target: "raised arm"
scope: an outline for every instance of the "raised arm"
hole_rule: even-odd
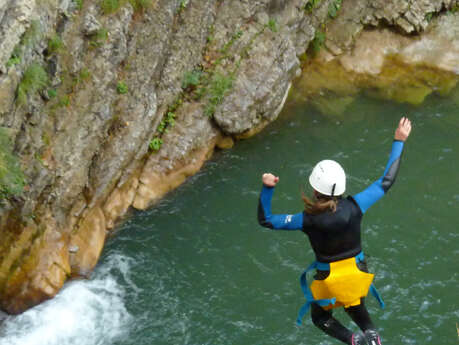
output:
[[[259,224],[265,227],[278,230],[298,230],[302,229],[303,223],[303,213],[291,214],[271,214],[271,201],[275,186],[279,180],[279,178],[271,174],[263,174],[262,180],[263,184],[262,190],[259,198],[258,213],[258,220]]]
[[[394,183],[399,169],[401,157],[403,151],[404,143],[408,137],[411,131],[411,123],[409,119],[402,117],[395,132],[391,153],[383,175],[375,182],[360,193],[354,196],[354,198],[363,213],[364,213],[377,201],[388,192],[393,183]]]

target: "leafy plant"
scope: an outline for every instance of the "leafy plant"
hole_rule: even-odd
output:
[[[231,38],[223,47],[220,51],[220,53],[225,54],[227,53],[229,49],[235,42],[237,40],[242,37],[243,33],[243,31],[241,30],[239,30],[234,33],[233,34]]]
[[[115,12],[120,8],[122,4],[122,0],[102,0],[101,5],[102,12],[105,14],[110,14]]]
[[[162,143],[163,145],[163,141],[162,139],[158,137],[155,137],[150,141],[149,146],[150,149],[155,151],[159,151],[159,148],[160,150]]]
[[[267,26],[272,32],[276,32],[278,31],[277,24],[276,20],[274,19],[270,19],[267,24]]]
[[[108,33],[107,29],[103,28],[100,28],[95,34],[91,36],[90,41],[90,46],[95,47],[99,47],[103,45],[108,39]]]
[[[325,42],[326,37],[325,33],[320,30],[316,30],[314,39],[313,40],[311,44],[312,44],[312,48],[314,53],[318,53],[323,46]]]
[[[335,0],[330,3],[329,2],[328,14],[331,19],[336,18],[337,15],[340,9],[342,4],[342,0]]]
[[[304,8],[307,12],[312,12],[312,10],[318,6],[321,0],[309,0],[306,4]]]
[[[117,92],[120,94],[126,94],[128,91],[128,87],[124,81],[119,81],[117,84]]]
[[[36,63],[30,65],[24,73],[23,77],[17,89],[17,102],[20,104],[26,104],[28,95],[29,95],[42,90],[47,86],[48,82],[48,76],[46,72],[43,67]]]
[[[6,66],[9,68],[15,65],[20,63],[21,61],[21,60],[20,56],[12,55],[8,61],[7,62]]]
[[[188,6],[188,0],[180,0],[179,6],[178,9],[178,13],[181,13],[184,9],[185,11],[187,4]]]
[[[0,127],[0,198],[2,199],[21,194],[25,185],[25,178],[20,166],[18,158],[13,153],[13,145],[8,134],[7,129]]]
[[[56,34],[56,35],[49,39],[48,44],[48,54],[54,54],[58,52],[62,49],[63,45],[63,42],[61,38]]]
[[[60,97],[57,105],[59,106],[57,107],[68,107],[70,104],[70,99],[69,95],[65,95]]]
[[[208,89],[209,101],[204,111],[206,115],[210,117],[214,115],[217,106],[223,101],[224,95],[232,86],[233,80],[233,76],[227,76],[218,72],[214,74]]]
[[[54,89],[48,89],[48,91],[47,91],[49,99],[52,99],[56,97],[57,95],[57,91]]]
[[[21,45],[26,46],[30,46],[36,42],[40,36],[41,32],[40,23],[38,20],[33,20],[30,25],[30,26],[26,31],[21,39]]]
[[[152,2],[152,0],[129,0],[129,1],[136,12],[141,11],[146,9],[151,6]]]
[[[10,58],[7,62],[6,65],[8,68],[20,63],[23,52],[24,47],[30,46],[36,42],[39,37],[41,32],[40,25],[39,21],[35,20],[31,22],[29,27],[22,36],[20,41],[14,48]]]
[[[200,70],[195,69],[195,70],[186,72],[182,82],[182,89],[186,89],[190,87],[195,87],[199,85],[201,77],[203,72]]]
[[[79,10],[81,10],[83,6],[83,0],[74,0],[72,1],[76,4],[76,8]]]
[[[425,18],[427,22],[430,22],[432,19],[434,12],[428,12],[427,14],[426,12]]]

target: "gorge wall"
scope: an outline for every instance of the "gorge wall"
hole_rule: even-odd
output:
[[[363,73],[358,56],[352,56],[358,49],[358,38],[381,26],[396,37],[399,51],[439,28],[440,35],[457,27],[458,2],[450,0],[290,0],[227,1],[220,0],[0,0],[0,186],[2,199],[0,206],[0,306],[9,313],[18,313],[55,295],[69,277],[88,276],[97,262],[107,235],[117,220],[131,207],[145,209],[197,171],[216,148],[230,148],[235,141],[255,134],[278,116],[294,79],[301,75],[302,60],[309,46],[322,47],[318,59],[323,63],[334,59],[357,76]],[[448,93],[457,83],[458,30],[441,43],[454,50],[451,56],[442,60],[429,54],[423,59],[404,63],[428,65],[446,75]],[[347,98],[349,84],[331,90],[334,98]],[[381,67],[368,64],[366,73],[377,76],[382,71]],[[324,89],[318,86],[322,76],[309,83],[320,93]],[[385,57],[395,52],[387,48],[379,56]],[[432,51],[441,51],[439,46],[431,45]],[[441,42],[436,35],[432,42]]]

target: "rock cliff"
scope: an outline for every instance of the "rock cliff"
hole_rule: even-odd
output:
[[[294,78],[301,74],[301,58],[310,44],[325,44],[320,33],[330,30],[331,34],[326,42],[327,54],[338,56],[346,53],[365,28],[383,26],[410,36],[429,29],[432,17],[441,24],[446,12],[458,9],[458,1],[446,0],[289,0],[226,1],[222,0],[0,0],[0,186],[2,199],[0,207],[0,305],[8,313],[18,313],[56,294],[67,278],[89,275],[101,253],[107,233],[130,206],[144,209],[196,172],[217,147],[231,147],[234,141],[254,134],[278,116]],[[446,58],[440,68],[457,74],[455,62]]]

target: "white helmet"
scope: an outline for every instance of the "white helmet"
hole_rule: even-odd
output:
[[[332,160],[323,160],[315,165],[309,178],[310,185],[317,191],[322,194],[329,196],[339,196],[345,192],[346,178],[345,173],[343,169],[340,164]]]

